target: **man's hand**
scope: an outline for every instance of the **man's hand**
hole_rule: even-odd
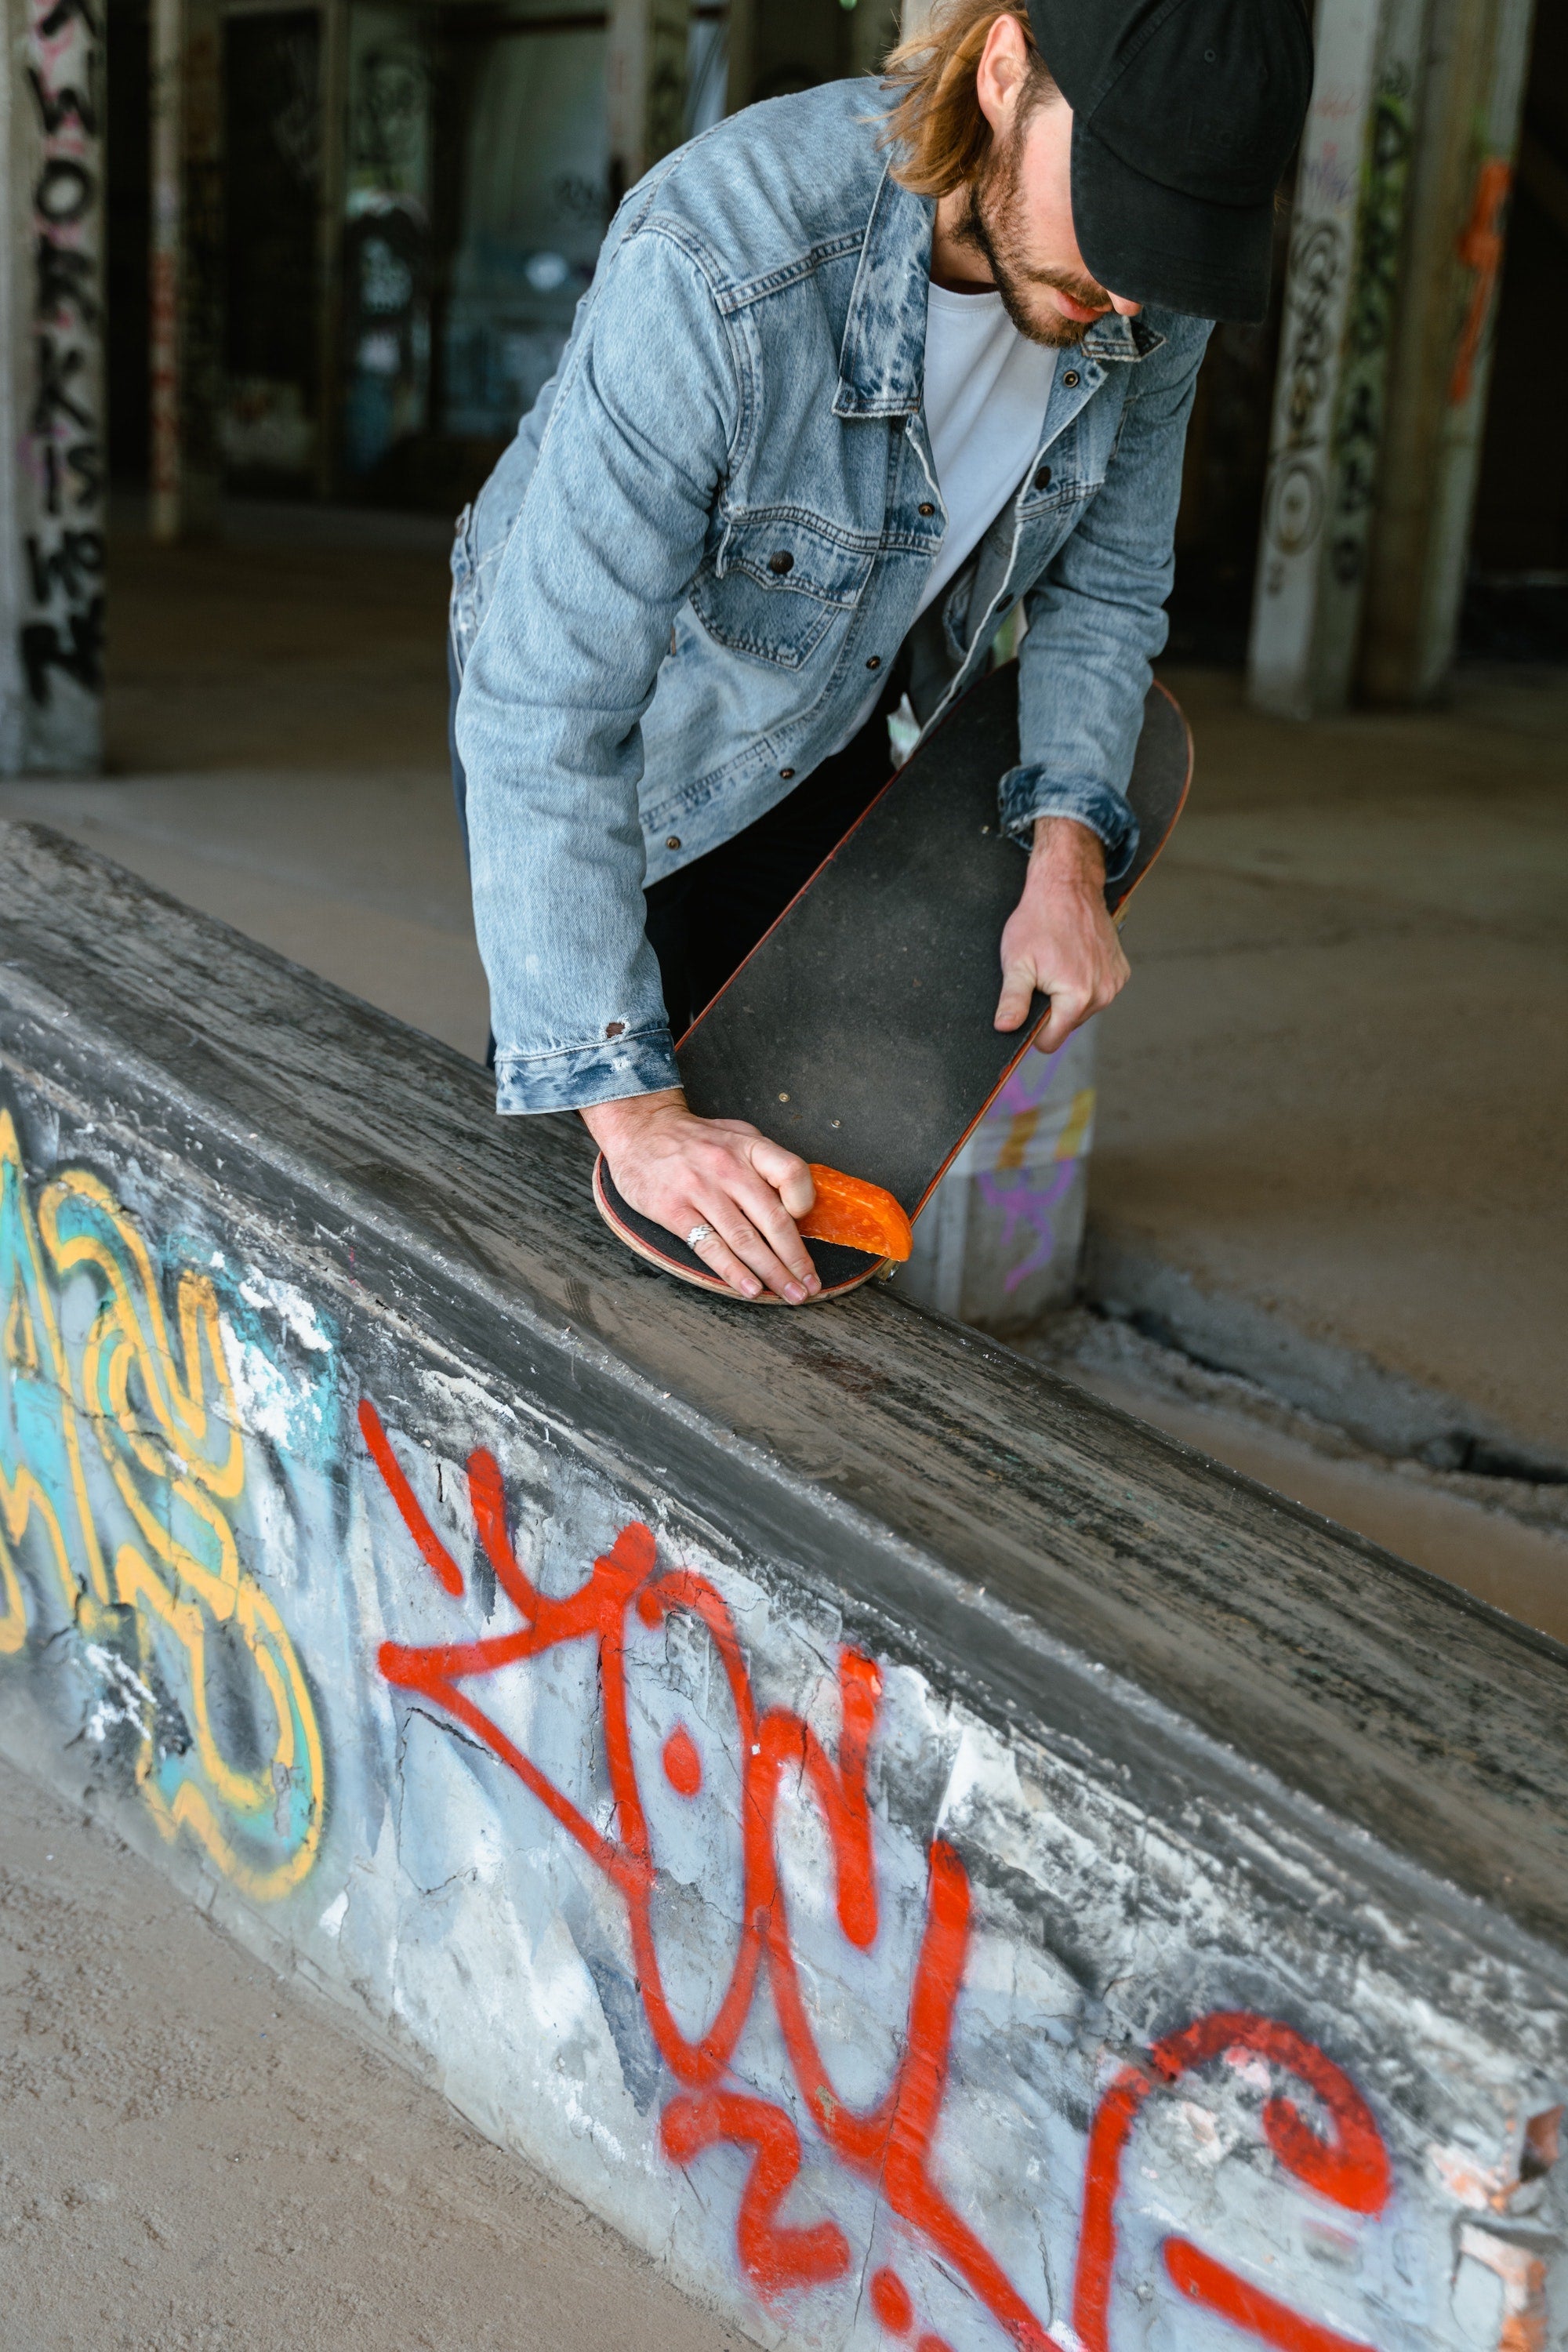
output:
[[[1051,1008],[1036,1042],[1042,1052],[1055,1052],[1081,1022],[1111,1003],[1130,976],[1130,968],[1104,902],[1104,852],[1096,834],[1068,817],[1038,818],[1023,894],[1005,929],[999,949],[1004,981],[994,1026],[1000,1031],[1016,1030],[1026,1021],[1035,990],[1049,995]]]
[[[793,1220],[809,1212],[816,1194],[807,1164],[742,1120],[701,1118],[690,1112],[679,1087],[592,1107],[580,1114],[607,1160],[616,1189],[628,1204],[684,1241],[699,1223],[710,1227],[710,1237],[699,1244],[695,1255],[739,1295],[755,1300],[765,1288],[795,1306],[820,1289],[820,1282]]]

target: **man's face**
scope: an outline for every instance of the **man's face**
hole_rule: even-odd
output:
[[[1070,199],[1071,110],[1058,92],[1026,111],[1021,103],[994,131],[986,168],[970,186],[952,234],[983,256],[1015,327],[1040,344],[1059,347],[1078,343],[1093,322],[1111,310],[1131,316],[1141,306],[1112,295],[1089,275],[1077,245]]]

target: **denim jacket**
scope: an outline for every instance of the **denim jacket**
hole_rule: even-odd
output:
[[[451,613],[477,933],[489,982],[502,1112],[562,1111],[679,1083],[641,889],[747,827],[845,740],[910,630],[946,522],[921,405],[933,204],[900,187],[878,142],[881,94],[862,79],[773,100],[725,121],[656,166],[619,207],[557,372],[458,530]],[[1125,795],[1152,656],[1163,647],[1184,439],[1209,322],[1155,310],[1100,321],[1059,358],[1037,451],[1011,509],[1011,552],[984,612],[971,611],[975,566],[961,572],[940,608],[953,674],[928,724],[981,672],[1000,620],[1022,598],[1029,623],[1019,662],[1021,762],[998,780],[1002,824],[1023,843],[1040,814],[1066,814],[1097,831],[1113,877],[1130,863],[1136,839]]]

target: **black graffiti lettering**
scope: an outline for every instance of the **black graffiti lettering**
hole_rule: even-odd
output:
[[[53,156],[46,162],[34,192],[35,211],[53,226],[68,226],[80,219],[89,212],[96,192],[96,183],[84,165],[71,159]]]
[[[69,121],[74,120],[88,137],[97,137],[99,114],[96,88],[85,94],[69,83],[52,90],[31,64],[27,70],[45,136],[53,136]],[[90,77],[96,86],[96,71]],[[96,68],[96,55],[91,62]]]
[[[37,243],[37,317],[61,317],[73,307],[83,326],[96,325],[100,310],[92,291],[94,267],[91,255],[59,245],[47,235],[40,235]]]
[[[1373,501],[1375,486],[1371,457],[1352,454],[1345,458],[1342,471],[1336,504],[1339,512],[1344,515],[1359,514],[1369,509]],[[1368,436],[1368,448],[1375,448],[1375,434]]]
[[[44,332],[37,336],[38,386],[30,420],[31,431],[39,437],[52,433],[57,417],[63,417],[89,434],[94,432],[96,420],[72,394],[72,385],[87,365],[87,354],[79,350],[62,350]]]
[[[79,509],[93,505],[104,492],[105,481],[101,446],[95,439],[72,445],[66,452],[66,465],[76,484],[74,503]]]
[[[1369,382],[1363,381],[1354,385],[1346,406],[1341,428],[1341,441],[1347,444],[1358,441],[1374,441],[1378,436],[1379,423],[1374,388]]]
[[[79,20],[95,40],[100,36],[100,26],[93,12],[89,0],[55,0],[55,4],[37,26],[37,32],[42,37],[52,38],[74,19]]]
[[[44,444],[43,453],[46,485],[45,507],[47,514],[52,518],[58,516],[61,510],[60,491],[60,465],[59,453],[53,441]]]
[[[92,530],[68,530],[53,547],[45,548],[36,535],[28,534],[26,542],[34,601],[40,605],[48,604],[57,586],[61,590],[68,603],[75,603],[86,593],[92,580],[103,575],[106,546],[101,533]]]
[[[29,693],[34,703],[47,708],[51,693],[51,672],[58,669],[92,693],[101,689],[104,633],[104,600],[101,594],[94,597],[85,610],[69,614],[65,635],[53,621],[29,622],[18,632],[18,645]]]

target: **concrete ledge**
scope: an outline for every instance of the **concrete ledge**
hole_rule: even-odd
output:
[[[0,1303],[0,1736],[7,1753],[111,1818],[240,1937],[322,1985],[500,2141],[537,2162],[764,2343],[941,2347],[1375,2346],[1384,2352],[1546,2344],[1562,2217],[1554,2116],[1568,2084],[1568,1654],[1091,1401],[1001,1349],[878,1295],[802,1314],[724,1308],[641,1272],[591,1214],[584,1138],[569,1121],[497,1122],[483,1072],[37,828],[5,827],[0,915],[5,1300]]]

